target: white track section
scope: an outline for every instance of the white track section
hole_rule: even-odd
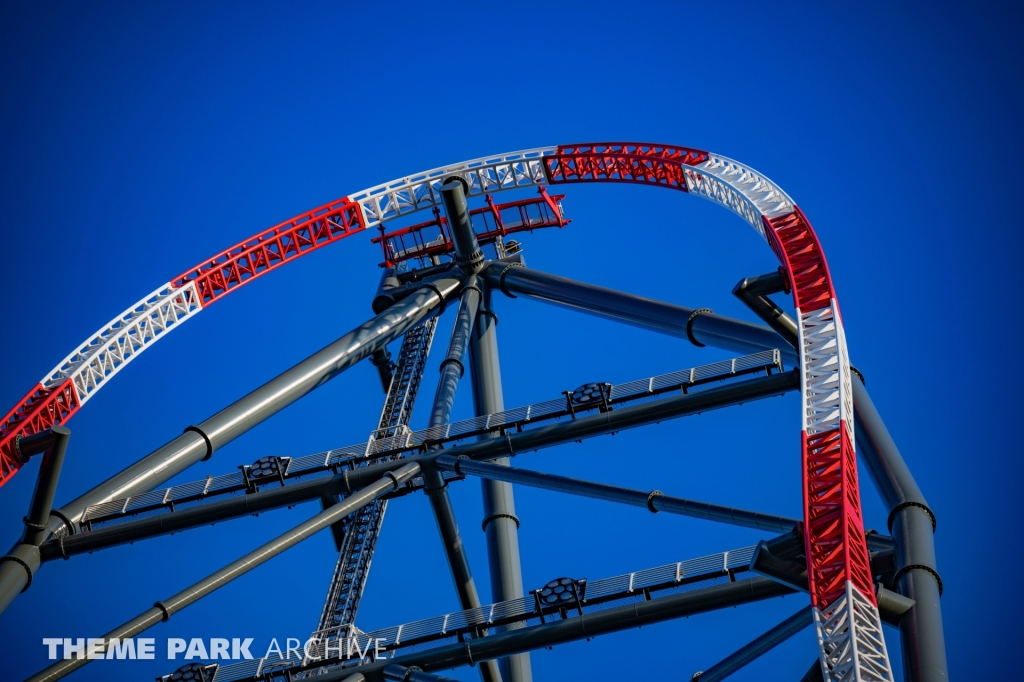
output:
[[[684,176],[689,193],[718,203],[735,212],[755,229],[761,237],[767,241],[761,216],[774,218],[792,213],[795,209],[795,204],[783,190],[758,172],[736,161],[710,153],[708,161],[692,166],[684,166]]]
[[[848,581],[846,593],[829,607],[827,616],[815,608],[813,612],[824,679],[833,682],[893,682],[886,645],[878,612],[867,598]]]
[[[363,212],[366,227],[373,227],[396,217],[441,204],[439,187],[449,176],[460,175],[468,184],[468,196],[491,194],[500,191],[547,184],[543,158],[557,153],[557,147],[546,147],[481,158],[433,169],[376,186],[358,193],[348,195],[349,199],[359,204]]]
[[[842,420],[845,424],[851,447],[855,445],[853,431],[852,390],[848,357],[841,321],[834,313],[837,302],[832,298],[830,306],[807,313],[797,312],[800,337],[802,342],[801,355],[802,389],[804,397],[803,430],[810,435],[838,429]]]
[[[105,382],[176,325],[202,310],[193,282],[180,289],[174,289],[168,282],[123,312],[66,358],[40,382],[45,389],[55,388],[71,377],[81,404],[85,403]]]

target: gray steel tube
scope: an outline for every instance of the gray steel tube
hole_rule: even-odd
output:
[[[481,480],[484,519],[482,525],[486,534],[492,601],[498,602],[524,597],[518,536],[519,521],[516,515],[513,488],[509,483],[495,479]],[[492,288],[484,283],[483,301],[470,346],[470,358],[475,414],[479,416],[505,411],[497,341],[497,319],[493,312]],[[510,682],[532,682],[532,667],[529,653],[522,653],[499,660],[503,676]],[[494,460],[496,466],[508,466],[509,457],[501,457]],[[481,440],[490,438],[493,434],[486,434]]]
[[[812,607],[809,605],[753,640],[706,671],[695,674],[690,682],[718,682],[730,676],[750,663],[812,624]]]
[[[782,533],[791,531],[800,522],[795,519],[664,495],[658,491],[648,492],[541,472],[531,471],[485,462],[480,462],[443,455],[435,461],[436,466],[448,470],[495,480],[626,504],[648,509],[762,530]]]
[[[473,228],[466,199],[464,185],[465,181],[461,178],[451,178],[441,185],[441,194],[451,231],[455,254],[455,259],[461,269],[468,274],[476,274],[483,265],[484,257]]]
[[[361,490],[237,560],[220,570],[165,600],[159,601],[150,609],[105,635],[104,652],[111,638],[121,639],[133,637],[211,593],[348,515],[387,493],[393,491],[420,472],[419,464],[408,462]],[[59,679],[87,664],[89,659],[76,659],[60,660],[31,678],[27,682],[47,682]]]
[[[427,428],[448,424],[450,420],[459,381],[464,373],[464,357],[470,339],[480,300],[482,282],[475,276],[470,276],[465,281],[447,353],[440,366],[440,376]]]
[[[44,452],[28,514],[24,521],[26,526],[22,542],[38,546],[44,539],[47,526],[71,431],[63,426],[54,426],[49,429],[51,436],[51,443]]]
[[[794,348],[798,345],[799,341],[798,325],[767,296],[772,293],[788,291],[788,283],[782,273],[781,270],[769,274],[742,279],[733,289],[733,294],[742,301]]]
[[[798,360],[796,352],[773,329],[717,315],[613,290],[521,267],[511,267],[507,264],[490,263],[481,271],[487,283],[510,296],[522,295],[635,326],[684,339],[689,339],[687,328],[698,343],[743,353],[748,353],[768,349],[779,349],[788,365],[795,365]]]
[[[898,593],[913,600],[915,604],[899,621],[905,678],[910,682],[947,682],[948,675],[940,601],[941,583],[936,567],[934,541],[935,517],[925,499],[860,379],[852,380],[855,411],[855,432],[858,451],[890,512],[889,523],[896,546],[896,586]]]
[[[41,565],[40,550],[36,545],[25,543],[16,543],[6,555],[0,558],[0,614],[8,607],[18,595],[30,586],[34,575]]]
[[[446,298],[457,295],[462,283],[453,277],[436,280],[349,333],[205,421],[73,501],[61,507],[60,512],[75,522],[88,506],[150,490],[209,455],[217,449],[333,378],[400,335],[437,309],[441,304],[438,294]],[[50,524],[51,534],[63,524],[58,521]]]
[[[436,523],[445,551],[454,585],[462,609],[473,609],[482,606],[444,479],[436,468],[428,467],[423,474],[424,490],[429,499]],[[462,362],[475,318],[480,292],[476,277],[469,277],[464,288],[445,360],[440,367],[440,376],[427,428],[445,425],[449,422],[463,368]],[[485,682],[501,682],[502,678],[496,663],[488,662],[480,666],[481,679]],[[462,185],[456,182],[451,182],[455,187],[461,197]],[[448,194],[453,193],[450,188],[445,190],[446,202]]]
[[[368,483],[410,461],[426,465],[442,453],[434,452],[406,459],[369,465],[328,478],[312,479],[182,510],[127,522],[110,527],[45,542],[40,548],[46,561],[105,548],[242,516],[318,499],[323,495],[343,494]],[[693,393],[631,406],[516,433],[510,433],[507,438],[494,438],[458,446],[444,452],[480,460],[496,459],[510,454],[528,452],[731,405],[780,395],[799,388],[800,377],[794,370],[780,374],[758,378]]]
[[[557,645],[716,610],[791,594],[792,590],[766,578],[757,577],[611,608],[538,625],[399,656],[393,659],[360,665],[358,670],[370,680],[382,680],[382,669],[388,665],[417,666],[427,671],[451,669],[521,652]],[[337,671],[318,676],[319,682],[335,682],[352,673],[350,669]]]
[[[18,444],[22,453],[36,454],[40,447],[45,448],[28,513],[24,518],[24,529],[21,541],[14,546],[8,554],[0,559],[0,614],[4,611],[17,596],[28,588],[41,563],[40,553],[38,546],[44,539],[52,504],[71,432],[63,426],[55,426],[45,431],[29,437]],[[30,439],[28,447],[21,448]]]

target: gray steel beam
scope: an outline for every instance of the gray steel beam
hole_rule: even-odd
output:
[[[812,624],[812,606],[808,605],[782,622],[767,631],[705,671],[699,672],[693,675],[690,682],[718,682],[727,678],[750,663]]]
[[[899,594],[914,600],[915,604],[899,621],[903,654],[904,677],[909,682],[947,682],[948,675],[940,600],[942,585],[936,566],[934,541],[935,517],[925,499],[860,379],[852,380],[855,411],[855,433],[858,451],[889,510],[889,524],[896,546],[896,567],[894,583]]]
[[[461,608],[465,610],[479,608],[481,603],[444,479],[436,468],[428,466],[423,473],[424,491],[428,496],[445,552]],[[459,381],[463,373],[463,359],[476,315],[480,294],[477,277],[471,276],[466,280],[445,360],[441,363],[439,380],[427,428],[439,427],[449,423]],[[484,662],[480,668],[481,678],[486,682],[500,682],[502,678],[496,662]],[[464,209],[465,203],[461,184],[451,181],[442,188],[447,206],[453,194],[460,198]]]
[[[901,594],[915,600],[916,606],[901,620],[904,672],[909,682],[943,681],[948,679],[940,604],[941,582],[935,566],[934,543],[931,535],[934,530],[934,516],[860,381],[853,381],[853,392],[858,450],[883,498],[890,509],[890,526],[899,549],[897,556],[897,588]],[[780,346],[778,333],[764,327],[614,291],[519,267],[491,263],[483,272],[485,279],[511,296],[520,294],[711,346],[744,352],[778,347],[790,363],[797,362],[796,352],[786,344]],[[785,316],[767,311],[781,325],[787,326]]]
[[[457,278],[443,278],[434,281],[334,342],[195,427],[190,427],[180,436],[61,508],[62,515],[75,522],[88,506],[150,490],[197,462],[210,456],[217,449],[335,377],[403,333],[443,305],[441,299],[456,295],[462,283]],[[50,523],[49,532],[55,532],[63,523]]]
[[[757,577],[611,608],[538,625],[399,656],[393,659],[360,665],[357,670],[369,680],[382,680],[382,670],[387,665],[417,666],[426,671],[447,670],[514,654],[557,645],[716,610],[791,594],[792,590],[766,578]],[[336,682],[353,673],[352,668],[323,674],[317,678],[319,682]]]
[[[463,455],[475,460],[491,460],[513,454],[519,454],[724,407],[780,395],[799,388],[800,377],[795,371],[782,373],[626,407],[494,438],[462,445],[440,452],[429,452],[406,459],[379,463],[340,473],[332,477],[297,482],[247,495],[223,500],[48,541],[40,547],[42,559],[46,561],[114,546],[317,499],[323,495],[346,494],[411,461],[426,465],[442,454]]]
[[[516,514],[513,488],[510,484],[495,478],[481,480],[484,516],[482,527],[486,534],[492,601],[498,602],[524,597],[518,536],[519,521]],[[470,360],[475,412],[477,416],[505,411],[497,341],[497,318],[493,312],[492,288],[484,283],[483,304],[478,316],[470,349]],[[532,668],[529,653],[523,653],[500,659],[503,676],[510,682],[532,682]],[[508,467],[510,457],[501,457],[494,460],[494,467]]]
[[[590,314],[692,341],[700,345],[712,346],[745,353],[778,348],[789,365],[797,364],[797,354],[788,344],[780,343],[780,337],[773,329],[717,315],[709,311],[684,307],[604,288],[522,267],[499,263],[489,263],[482,272],[486,282],[512,297],[522,295]]]
[[[350,496],[343,501],[322,512],[166,600],[159,601],[151,608],[105,635],[103,647],[104,653],[111,639],[123,639],[136,636],[159,622],[168,620],[172,615],[250,571],[348,515],[387,493],[393,491],[420,472],[419,464],[406,461],[401,467],[387,473],[377,481]],[[48,682],[59,679],[88,663],[89,659],[76,658],[59,661],[30,678],[27,682]]]
[[[460,177],[454,177],[447,180],[440,188],[449,226],[451,230],[456,262],[462,270],[468,274],[475,274],[483,267],[484,257],[473,228],[465,193],[465,181]]]
[[[615,502],[648,509],[653,512],[663,511],[668,513],[780,533],[791,531],[799,524],[799,520],[779,516],[665,495],[657,490],[648,492],[541,472],[532,471],[486,462],[480,462],[444,455],[434,461],[437,467],[465,475],[472,475],[496,481],[500,481]]]
[[[788,278],[784,276],[782,267],[773,273],[743,279],[733,288],[733,294],[737,297],[789,343],[790,347],[797,347],[799,334],[797,324],[770,299],[768,295],[781,292],[789,293]]]
[[[15,445],[26,458],[42,451],[43,455],[28,513],[23,520],[25,526],[21,541],[15,544],[7,555],[0,558],[0,614],[4,611],[16,597],[30,586],[34,574],[41,564],[40,553],[38,547],[44,539],[52,504],[71,432],[63,426],[54,426],[47,430],[19,440]]]

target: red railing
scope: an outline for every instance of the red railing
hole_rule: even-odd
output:
[[[490,195],[486,196],[487,206],[469,211],[480,245],[492,244],[497,238],[520,232],[550,227],[563,227],[571,221],[563,216],[560,202],[565,195],[549,195],[544,187],[540,187],[539,197],[500,204],[496,204]],[[435,206],[434,219],[374,237],[371,241],[382,246],[384,260],[381,267],[391,267],[400,262],[416,258],[424,259],[452,252],[454,247],[446,219]]]

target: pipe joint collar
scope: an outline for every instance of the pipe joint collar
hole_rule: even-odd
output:
[[[200,435],[204,441],[207,447],[207,452],[201,461],[207,461],[213,456],[214,448],[210,439],[203,430],[196,426],[192,425],[185,428],[183,433],[194,432]]]
[[[706,347],[706,345],[696,340],[692,330],[693,323],[700,314],[707,313],[713,313],[712,309],[704,308],[699,308],[692,313],[689,317],[686,324],[686,333],[687,337],[691,342],[694,345],[698,347]]]
[[[501,518],[508,518],[515,522],[517,530],[520,528],[520,521],[516,515],[505,513],[495,513],[485,518],[482,523],[482,530],[485,531],[487,527],[491,522]]]
[[[901,567],[894,575],[892,581],[894,586],[902,576],[912,570],[918,569],[927,572],[936,580],[939,591],[939,596],[941,597],[943,593],[943,582],[938,572],[931,567],[920,564],[912,564]]]
[[[508,297],[513,298],[517,298],[514,294],[510,293],[506,287],[505,280],[507,274],[511,269],[524,266],[520,263],[509,263],[502,271],[499,276],[499,289]]]
[[[932,528],[933,534],[936,530],[937,526],[937,521],[934,513],[926,504],[914,501],[905,501],[895,506],[890,512],[887,521],[887,525],[891,534],[896,515],[904,509],[912,507],[916,507],[925,511],[931,519]]]
[[[19,557],[11,555],[8,555],[0,557],[0,563],[6,562],[8,561],[13,562],[21,566],[25,571],[27,575],[27,581],[21,592],[25,592],[30,586],[33,580],[33,573],[32,569],[28,563]]]

